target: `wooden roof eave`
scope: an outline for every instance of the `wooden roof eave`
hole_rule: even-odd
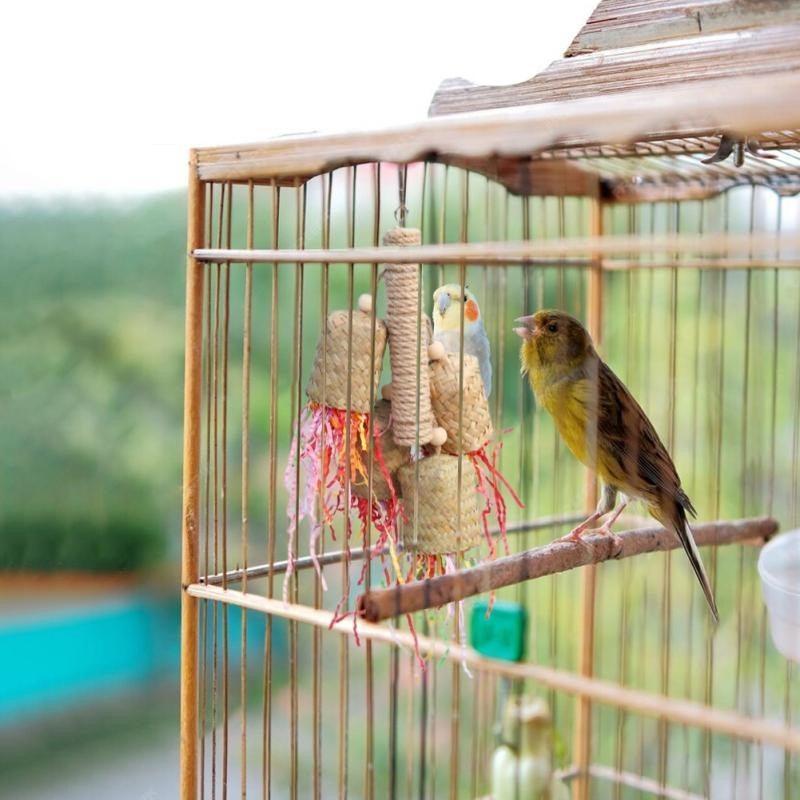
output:
[[[388,129],[353,133],[309,134],[276,138],[265,143],[197,149],[196,167],[199,178],[205,181],[248,181],[298,184],[311,177],[343,166],[374,162],[407,163],[424,159],[462,165],[482,163],[485,174],[512,170],[510,163],[503,165],[502,159],[529,159],[547,149],[663,140],[706,136],[722,130],[757,136],[760,132],[800,129],[800,70],[772,75],[768,81],[755,77],[725,78],[607,95],[543,103],[523,107],[448,115]],[[571,181],[583,178],[572,170]]]
[[[566,57],[681,38],[764,27],[766,21],[771,26],[796,22],[800,17],[800,0],[693,0],[686,2],[670,0],[602,0],[592,14],[565,53]]]
[[[429,110],[431,117],[482,110],[534,105],[545,102],[603,96],[607,94],[649,89],[661,91],[671,85],[685,85],[725,76],[729,78],[763,76],[765,81],[800,69],[800,21],[754,29],[693,37],[616,49],[559,59],[533,78],[520,83],[504,86],[480,86],[458,79],[444,81],[434,95]]]

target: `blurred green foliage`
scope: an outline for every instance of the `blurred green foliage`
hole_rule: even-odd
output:
[[[39,571],[62,570],[116,571],[141,569],[154,563],[164,551],[163,531],[155,518],[147,519],[143,516],[118,516],[114,512],[102,518],[82,517],[74,513],[62,518],[51,513],[36,517],[21,516],[4,518],[0,535],[0,562],[6,569]]]
[[[0,272],[0,408],[0,539],[0,568],[137,569],[165,553],[168,531],[177,529],[180,491],[179,468],[181,425],[182,321],[185,212],[184,195],[175,193],[121,203],[73,201],[0,206],[0,245],[5,267]]]

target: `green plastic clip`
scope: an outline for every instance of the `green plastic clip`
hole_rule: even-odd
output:
[[[527,611],[521,604],[505,601],[495,601],[488,620],[486,616],[489,606],[488,600],[479,600],[472,605],[470,621],[470,645],[482,655],[498,659],[515,662],[523,660],[525,652],[527,625]]]

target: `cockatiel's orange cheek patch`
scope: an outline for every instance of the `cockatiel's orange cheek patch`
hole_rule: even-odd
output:
[[[465,311],[465,316],[471,323],[477,320],[479,316],[479,309],[477,304],[474,300],[470,300],[466,302]]]

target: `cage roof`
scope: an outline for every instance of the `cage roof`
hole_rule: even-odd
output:
[[[706,197],[738,185],[764,185],[784,195],[800,192],[800,23],[800,1],[740,0],[733,2],[698,0],[690,4],[659,0],[603,0],[559,61],[528,81],[510,86],[477,86],[462,80],[445,81],[434,96],[428,120],[384,130],[282,137],[262,144],[200,149],[195,156],[199,176],[204,180],[263,181],[293,184],[338,167],[380,161],[404,163],[424,159],[469,168],[497,180],[515,193],[542,195],[596,195],[618,202]],[[717,152],[716,163],[702,163]]]
[[[758,76],[766,79],[800,70],[800,0],[696,0],[690,3],[678,3],[671,0],[603,0],[563,56],[530,80],[507,86],[479,86],[459,78],[447,80],[436,90],[429,111],[430,116],[526,105],[644,89],[653,89],[721,77]]]

